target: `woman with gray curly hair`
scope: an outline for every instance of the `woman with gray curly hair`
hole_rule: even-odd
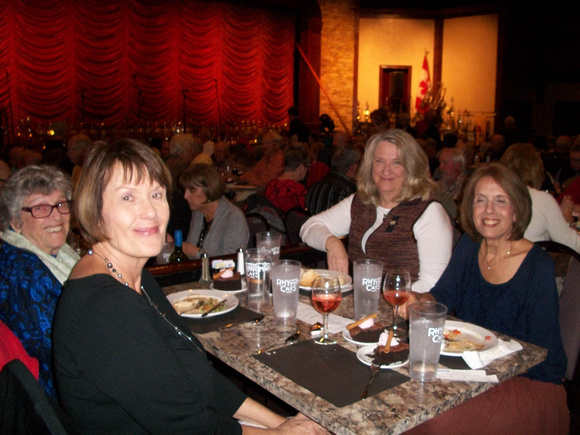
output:
[[[409,271],[413,282],[412,287],[415,292],[426,292],[430,290],[442,274],[451,256],[453,239],[452,226],[443,206],[432,198],[431,192],[435,185],[430,176],[428,159],[421,147],[410,134],[398,129],[392,129],[372,136],[368,141],[357,175],[357,192],[329,209],[310,218],[301,228],[300,235],[303,241],[315,249],[326,251],[329,269],[349,273],[349,263],[360,258],[371,258],[381,260],[386,269],[404,269]],[[348,253],[340,238],[349,234]]]
[[[17,336],[30,356],[38,359],[40,368],[40,382],[51,398],[56,398],[52,369],[52,348],[51,335],[54,312],[62,287],[80,256],[66,242],[70,224],[72,189],[69,177],[53,167],[30,165],[16,172],[6,183],[0,194],[0,219],[2,244],[0,248],[0,318]]]

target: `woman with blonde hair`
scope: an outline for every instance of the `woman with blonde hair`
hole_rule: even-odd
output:
[[[432,198],[431,191],[436,187],[430,176],[428,159],[421,147],[411,135],[398,129],[392,129],[373,136],[368,140],[363,158],[357,174],[357,192],[326,211],[312,217],[303,225],[300,234],[303,241],[314,248],[327,252],[328,268],[348,274],[349,262],[366,257],[382,260],[390,268],[408,269],[412,278],[414,292],[427,292],[436,283],[447,264],[451,255],[453,240],[452,226],[443,206]],[[339,238],[349,235],[348,252]]]
[[[499,162],[516,173],[527,187],[532,200],[532,218],[524,234],[525,238],[533,242],[549,240],[563,244],[580,253],[580,236],[575,228],[575,224],[572,214],[573,204],[570,199],[565,200],[560,207],[554,197],[547,192],[539,190],[543,183],[545,175],[544,166],[542,160],[532,144],[524,143],[517,143],[509,146]]]

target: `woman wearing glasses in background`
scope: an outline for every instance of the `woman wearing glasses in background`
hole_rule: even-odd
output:
[[[15,173],[3,187],[0,197],[0,215],[2,245],[0,249],[0,318],[22,342],[29,355],[39,360],[40,370],[39,381],[51,397],[56,398],[51,366],[52,354],[51,331],[56,302],[61,293],[62,287],[79,258],[76,252],[66,243],[70,222],[72,191],[69,177],[55,168],[47,166],[28,166]]]

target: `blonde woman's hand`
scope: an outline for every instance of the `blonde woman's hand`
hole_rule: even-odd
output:
[[[337,271],[343,274],[348,275],[349,271],[349,264],[348,255],[344,246],[344,245],[340,239],[334,236],[330,236],[326,241],[327,259],[328,266],[329,270]]]

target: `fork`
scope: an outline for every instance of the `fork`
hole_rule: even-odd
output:
[[[380,366],[376,364],[372,364],[370,367],[371,372],[371,376],[364,390],[361,395],[361,399],[365,399],[368,395],[370,387],[374,379],[376,374],[379,370]]]

